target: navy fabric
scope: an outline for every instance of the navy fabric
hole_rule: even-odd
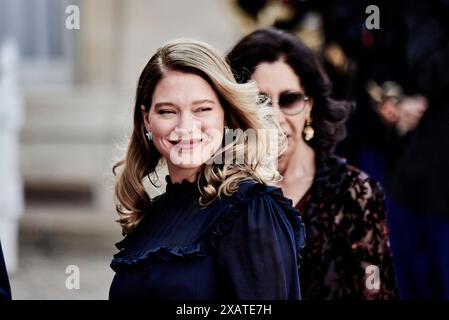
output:
[[[290,200],[285,199],[280,189],[264,185],[251,180],[241,182],[236,192],[229,196],[222,196],[206,207],[199,206],[197,202],[200,195],[195,183],[183,182],[173,184],[167,176],[167,192],[157,198],[134,231],[116,245],[121,251],[114,256],[111,266],[116,273],[111,286],[109,295],[110,299],[275,299],[300,299],[299,275],[298,270],[300,261],[299,251],[304,245],[304,226]]]
[[[401,299],[449,299],[449,218],[443,215],[432,212],[415,212],[406,207],[399,204],[391,199],[387,199],[388,213],[388,220],[390,228],[390,238],[400,295]]]
[[[11,294],[9,281],[7,272],[4,259],[1,244],[0,242],[0,300],[10,300],[11,298]]]

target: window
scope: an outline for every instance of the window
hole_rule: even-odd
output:
[[[12,38],[17,43],[20,54],[19,77],[24,85],[43,84],[67,84],[71,82],[72,75],[71,68],[72,57],[71,50],[71,44],[73,37],[73,33],[65,28],[65,20],[67,16],[65,12],[66,5],[74,4],[78,1],[56,0],[0,0],[0,45],[6,38]]]

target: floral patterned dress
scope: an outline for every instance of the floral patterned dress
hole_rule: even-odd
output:
[[[341,299],[393,299],[398,298],[392,261],[389,244],[385,213],[384,196],[382,188],[363,172],[347,164],[345,160],[332,155],[319,158],[317,162],[317,172],[312,186],[296,206],[301,214],[306,227],[306,246],[302,253],[303,263],[301,270],[301,284],[302,298],[306,300]]]

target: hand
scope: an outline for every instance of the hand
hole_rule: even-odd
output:
[[[418,95],[414,96],[410,96],[406,97],[400,101],[397,105],[397,110],[399,115],[399,119],[396,125],[399,133],[403,135],[410,131],[414,130],[418,125],[421,119],[428,107],[427,99],[424,96]]]

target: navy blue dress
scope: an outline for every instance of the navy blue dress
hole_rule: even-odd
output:
[[[279,188],[271,187],[249,180],[240,182],[238,190],[230,196],[222,196],[206,207],[198,206],[199,192],[195,183],[190,183],[185,180],[181,183],[172,183],[168,175],[166,192],[154,200],[149,211],[138,225],[135,230],[115,245],[121,250],[114,256],[110,266],[116,273],[111,285],[109,299],[169,299],[180,300],[203,299],[300,299],[299,275],[298,270],[300,256],[299,252],[304,244],[304,226],[290,200],[286,199]]]

